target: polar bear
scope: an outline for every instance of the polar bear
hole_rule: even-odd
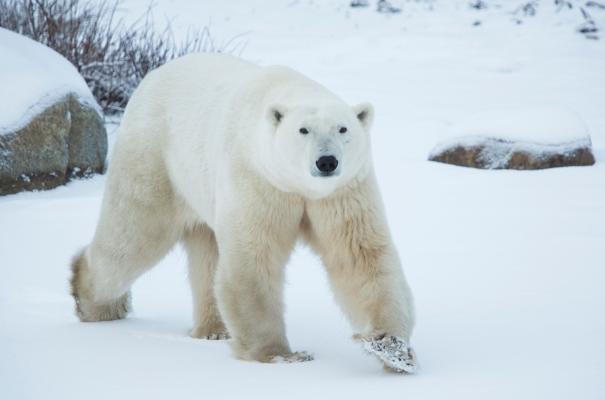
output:
[[[350,107],[321,85],[286,67],[261,67],[227,55],[192,54],[170,62],[147,75],[133,94],[122,120],[109,169],[99,222],[92,242],[73,259],[71,287],[80,321],[104,321],[124,318],[131,307],[129,290],[134,281],[163,257],[179,241],[186,248],[194,308],[192,337],[211,339],[229,338],[236,358],[265,362],[310,360],[310,353],[291,351],[285,332],[282,298],[285,265],[298,239],[303,240],[321,256],[337,299],[357,331],[355,337],[393,369],[410,372],[414,366],[414,356],[408,345],[414,322],[412,297],[391,238],[372,166],[369,132],[374,113],[369,103]]]

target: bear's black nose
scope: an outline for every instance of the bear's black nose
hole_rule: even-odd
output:
[[[326,173],[330,173],[337,169],[338,164],[338,160],[333,156],[321,156],[316,162],[316,166],[320,171]]]

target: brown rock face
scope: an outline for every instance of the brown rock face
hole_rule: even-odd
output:
[[[15,131],[0,135],[0,196],[27,190],[39,190],[50,189],[63,184],[73,176],[82,176],[94,173],[103,173],[107,151],[107,136],[101,117],[93,107],[79,102],[75,96],[68,95],[36,116],[25,126]]]
[[[429,160],[460,166],[484,169],[502,169],[531,170],[570,166],[589,166],[594,164],[595,160],[592,150],[590,138],[588,137],[573,142],[556,144],[541,144],[506,140],[494,138],[485,138],[469,137],[453,141],[449,144],[441,145],[430,154]]]
[[[83,176],[93,172],[102,173],[104,169],[107,152],[107,136],[104,124],[97,111],[85,104],[80,103],[74,96],[69,96],[69,104],[71,116],[71,126],[68,143],[69,145],[69,159],[67,171],[70,176]]]

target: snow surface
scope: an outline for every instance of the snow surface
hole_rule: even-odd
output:
[[[96,103],[84,80],[73,65],[58,53],[47,47],[26,37],[0,27],[0,86],[2,93],[0,97],[0,135],[12,132],[24,126],[35,116],[67,94],[72,93],[78,96],[82,100],[96,107]]]
[[[553,107],[524,105],[523,107],[501,107],[470,113],[461,118],[452,135],[457,136],[479,136],[495,138],[512,141],[522,141],[543,144],[557,144],[590,140],[588,131],[585,123],[577,114],[563,107]]]
[[[69,259],[94,233],[105,176],[76,182],[48,192],[24,193],[0,198],[0,398],[12,399],[203,399],[207,398],[320,399],[603,399],[605,388],[605,257],[605,95],[605,42],[588,40],[574,32],[565,14],[541,12],[521,25],[513,24],[505,10],[471,11],[465,1],[435,1],[432,12],[417,2],[392,2],[404,8],[399,15],[381,15],[370,9],[348,9],[346,1],[251,1],[241,2],[172,0],[157,2],[158,26],[168,16],[178,35],[184,36],[189,25],[209,24],[219,43],[243,32],[247,46],[243,57],[264,64],[288,64],[324,84],[352,103],[370,100],[378,111],[372,135],[374,157],[393,236],[416,299],[418,324],[411,341],[421,367],[416,375],[388,374],[350,338],[353,333],[334,302],[320,261],[304,247],[296,250],[287,267],[286,321],[292,349],[312,351],[316,360],[307,363],[265,365],[234,360],[225,342],[193,340],[186,336],[192,320],[184,252],[179,247],[133,286],[134,314],[124,321],[87,324],[77,322],[67,285]],[[478,109],[557,103],[577,113],[591,133],[597,160],[596,166],[525,172],[466,169],[425,161],[430,148],[449,137]],[[148,5],[144,0],[126,0],[120,10],[133,20]]]

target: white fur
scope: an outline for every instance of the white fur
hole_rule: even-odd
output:
[[[238,358],[270,362],[279,359],[304,361],[310,358],[291,351],[285,335],[282,300],[284,267],[297,240],[303,239],[323,258],[337,298],[361,336],[393,335],[408,342],[413,325],[412,298],[390,236],[371,163],[369,132],[374,112],[368,103],[351,108],[324,87],[285,67],[259,67],[225,55],[191,55],[171,62],[148,75],[133,95],[124,116],[110,168],[99,224],[93,241],[75,262],[72,284],[78,314],[83,321],[122,318],[128,308],[128,291],[134,280],[164,256],[175,243],[182,241],[187,249],[194,302],[194,337],[224,338],[231,334],[234,352]],[[338,158],[338,167],[332,176],[319,176],[315,161],[324,154]],[[304,126],[310,133],[303,135],[298,131]]]

